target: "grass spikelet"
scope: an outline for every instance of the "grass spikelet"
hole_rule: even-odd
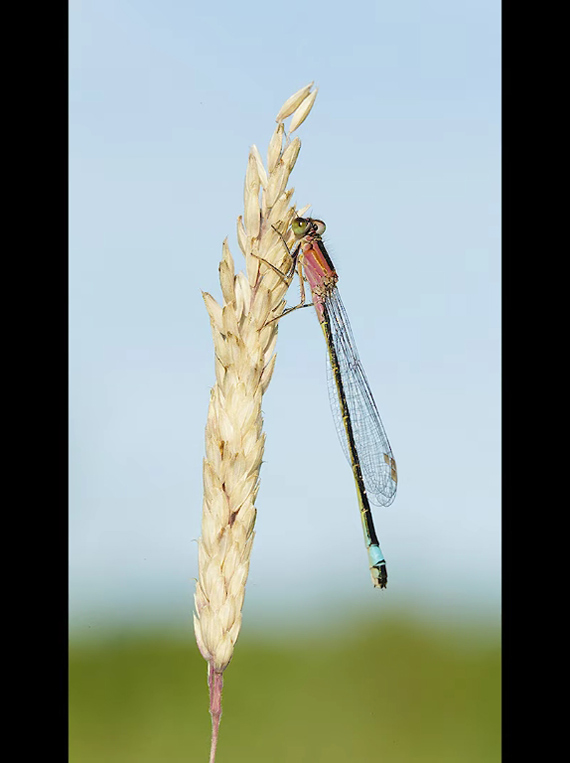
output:
[[[317,95],[318,89],[315,89],[312,93],[305,98],[296,110],[292,117],[289,130],[289,134],[296,130],[305,120],[310,112],[314,104]]]
[[[244,224],[242,216],[240,215],[237,220],[237,237],[239,246],[242,252],[245,256],[248,252],[248,244],[247,235]]]
[[[289,169],[290,172],[295,165],[300,149],[301,144],[300,140],[297,136],[287,147],[283,152],[281,160]]]
[[[276,122],[282,122],[295,111],[306,98],[307,98],[314,83],[312,82],[289,97],[281,108],[276,118]]]
[[[268,158],[267,163],[269,172],[273,172],[274,169],[281,155],[284,135],[285,130],[283,122],[279,122],[270,141],[268,149]]]
[[[251,152],[255,159],[258,174],[261,185],[264,188],[266,188],[268,181],[267,174],[259,151],[255,145],[252,145]]]
[[[281,158],[269,178],[265,195],[265,206],[267,210],[273,207],[276,202],[284,191],[288,181],[291,169]]]
[[[274,369],[278,321],[266,324],[266,320],[280,315],[284,308],[287,284],[267,263],[285,272],[292,262],[274,226],[283,233],[287,231],[296,213],[292,200],[293,189],[287,190],[287,183],[298,156],[301,142],[296,138],[283,150],[284,126],[282,120],[292,114],[299,125],[313,105],[312,83],[286,101],[279,113],[279,122],[269,144],[267,171],[256,146],[250,149],[244,187],[244,213],[237,221],[238,244],[245,258],[246,272],[237,274],[227,240],[223,241],[219,275],[223,301],[221,305],[207,292],[203,296],[210,318],[215,354],[216,381],[211,391],[205,435],[206,454],[203,466],[204,489],[202,531],[198,544],[199,577],[196,585],[194,625],[199,650],[208,663],[208,680],[212,726],[210,763],[215,761],[221,713],[223,674],[231,659],[241,625],[241,614],[249,568],[256,515],[255,505],[265,441],[261,403]],[[312,98],[308,110],[305,103]]]
[[[260,216],[259,194],[260,182],[255,153],[250,152],[246,174],[244,190],[244,222],[246,230],[249,236],[253,238],[257,237],[259,232]]]

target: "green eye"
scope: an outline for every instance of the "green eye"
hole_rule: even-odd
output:
[[[298,217],[294,219],[291,225],[294,235],[298,238],[304,236],[306,232],[309,225],[309,221],[303,218]]]

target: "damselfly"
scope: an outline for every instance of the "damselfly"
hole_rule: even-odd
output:
[[[389,506],[394,499],[397,485],[396,463],[358,354],[349,321],[337,288],[338,275],[322,241],[326,225],[320,220],[298,217],[291,223],[296,242],[291,252],[292,262],[289,278],[298,270],[301,287],[301,301],[299,305],[286,309],[280,317],[299,308],[311,306],[305,302],[304,276],[310,285],[315,309],[325,337],[328,353],[327,362],[329,398],[338,435],[347,459],[351,465],[356,485],[365,540],[374,587],[386,588],[387,582],[386,562],[378,541],[370,508],[370,501],[379,506]]]

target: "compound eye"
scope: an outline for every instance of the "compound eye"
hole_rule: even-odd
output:
[[[298,217],[293,220],[291,226],[294,234],[297,238],[301,238],[306,234],[309,227],[309,220],[304,218]]]
[[[325,232],[326,228],[326,226],[324,222],[320,220],[314,220],[312,221],[316,234],[320,236]]]

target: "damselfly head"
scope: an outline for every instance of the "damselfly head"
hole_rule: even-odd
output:
[[[313,225],[314,231],[317,235],[322,236],[326,229],[326,226],[324,222],[320,220],[315,219],[311,220],[311,221]]]
[[[296,217],[293,221],[291,225],[295,237],[299,239],[310,234],[321,236],[327,228],[324,222],[320,220],[309,218]]]
[[[302,217],[297,217],[292,221],[291,226],[294,234],[296,238],[301,238],[307,234],[309,227],[310,223],[310,219],[300,218]]]

